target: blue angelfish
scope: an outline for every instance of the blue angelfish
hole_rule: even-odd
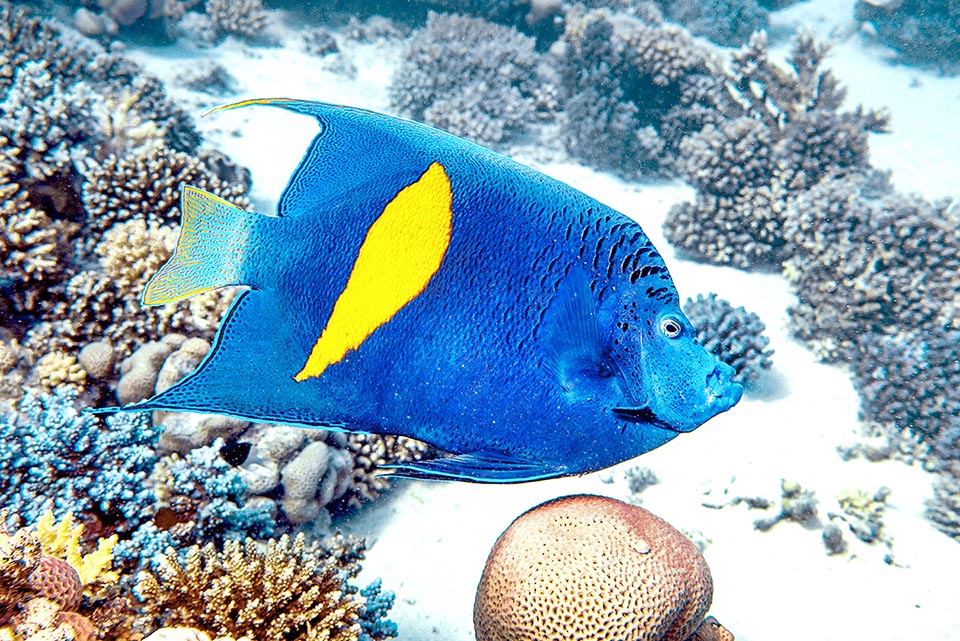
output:
[[[654,449],[737,404],[743,389],[731,380],[734,371],[699,346],[663,260],[638,224],[581,192],[485,148],[425,125],[353,108],[296,100],[250,100],[219,109],[268,104],[317,118],[321,128],[286,186],[273,217],[249,212],[189,185],[182,190],[182,229],[175,253],[145,286],[143,305],[161,305],[226,285],[244,285],[224,319],[208,355],[194,373],[155,397],[119,409],[212,412],[256,421],[359,432],[399,434],[426,441],[455,456],[393,466],[392,473],[403,477],[491,482],[521,482],[599,470]]]

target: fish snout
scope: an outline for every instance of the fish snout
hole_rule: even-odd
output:
[[[705,391],[708,405],[721,405],[725,410],[735,405],[740,399],[743,393],[742,385],[734,381],[736,370],[731,366],[718,360],[716,365],[706,378],[705,385]]]

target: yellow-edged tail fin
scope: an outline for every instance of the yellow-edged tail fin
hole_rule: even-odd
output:
[[[181,193],[181,206],[182,216],[180,238],[172,256],[148,282],[141,297],[142,305],[158,305],[182,300],[202,292],[225,286],[242,284],[242,263],[248,247],[251,227],[257,214],[245,211],[221,198],[192,186],[183,186]]]

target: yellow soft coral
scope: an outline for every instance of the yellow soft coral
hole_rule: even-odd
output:
[[[84,555],[80,551],[80,541],[84,528],[82,523],[74,521],[72,513],[67,513],[61,521],[55,521],[52,511],[48,509],[38,520],[35,527],[44,554],[64,559],[78,572],[85,589],[89,586],[115,583],[118,579],[117,573],[109,569],[113,561],[113,549],[118,537],[114,535],[104,539],[100,539],[96,551]]]

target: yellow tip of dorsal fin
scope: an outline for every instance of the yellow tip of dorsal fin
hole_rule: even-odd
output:
[[[256,214],[248,212],[215,195],[185,184],[181,191],[181,230],[179,240],[172,256],[150,280],[145,287],[141,300],[143,305],[158,305],[182,300],[202,292],[224,286],[242,284],[242,264],[247,251],[250,232]]]
[[[213,107],[202,113],[202,117],[206,117],[212,114],[255,105],[273,105],[278,106],[287,103],[298,102],[297,100],[285,98],[260,98],[256,99],[250,99]]]

